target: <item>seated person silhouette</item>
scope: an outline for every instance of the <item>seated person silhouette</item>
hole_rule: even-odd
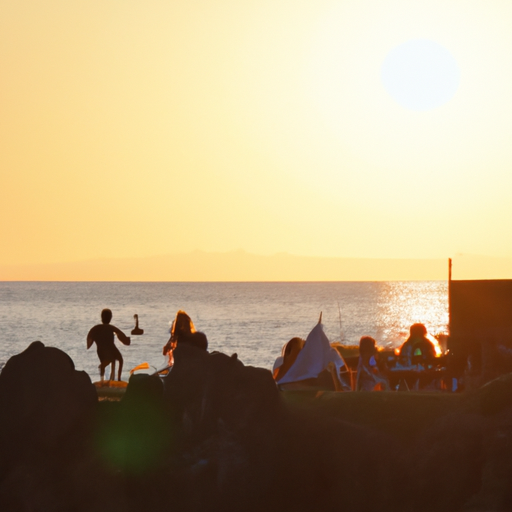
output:
[[[274,380],[278,381],[283,378],[286,373],[295,361],[300,351],[304,347],[305,340],[298,337],[294,337],[287,342],[283,347],[281,356],[277,358],[274,365],[273,374]]]
[[[403,377],[399,385],[405,383],[407,389],[423,389],[435,383],[435,377],[430,370],[435,365],[436,353],[434,344],[427,338],[427,329],[422,323],[415,323],[410,328],[410,336],[403,344],[400,349],[399,356],[399,362],[405,369],[410,368],[410,374]]]
[[[389,384],[386,378],[380,371],[377,364],[377,351],[375,339],[369,336],[364,336],[360,338],[359,349],[359,357],[356,382],[356,391],[364,391],[385,390],[389,390]]]
[[[410,336],[403,344],[400,349],[399,357],[403,365],[407,366],[420,364],[425,368],[435,363],[436,352],[434,344],[427,338],[427,330],[424,324],[416,323],[410,326]]]
[[[176,347],[178,343],[185,343],[195,347],[201,350],[207,351],[208,347],[208,341],[206,336],[203,332],[197,331],[189,315],[184,310],[179,310],[177,313],[175,318],[172,323],[171,331],[171,335],[167,343],[163,348],[163,355],[167,355],[169,359],[169,366],[172,366],[173,362],[173,351]]]
[[[109,309],[102,309],[101,316],[102,323],[95,326],[90,330],[87,336],[87,350],[91,347],[93,343],[96,343],[98,356],[100,360],[99,366],[101,379],[103,382],[106,368],[111,363],[111,369],[110,380],[114,380],[115,374],[115,365],[117,360],[119,362],[118,377],[117,381],[121,381],[121,377],[123,364],[123,359],[120,352],[114,343],[115,336],[125,345],[130,345],[130,337],[128,337],[118,328],[110,324],[112,317],[112,311]]]

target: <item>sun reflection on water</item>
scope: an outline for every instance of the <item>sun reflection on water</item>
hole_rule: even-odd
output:
[[[383,326],[379,335],[382,345],[388,348],[398,347],[408,337],[410,326],[415,323],[423,323],[426,327],[432,341],[438,346],[438,343],[434,336],[447,333],[448,323],[448,311],[445,305],[447,300],[446,291],[446,282],[426,282],[422,283],[412,282],[382,283],[377,300],[377,324]]]

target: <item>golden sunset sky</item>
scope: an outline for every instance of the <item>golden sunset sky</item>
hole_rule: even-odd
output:
[[[446,259],[459,253],[512,258],[512,3],[508,0],[386,0],[159,0],[3,0],[0,4],[0,215],[0,266],[66,263],[101,258],[142,258],[199,251],[219,253],[241,249],[255,255],[289,254],[308,257]]]

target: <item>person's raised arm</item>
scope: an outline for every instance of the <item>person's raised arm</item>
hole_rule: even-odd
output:
[[[126,336],[121,330],[114,326],[112,326],[112,328],[114,331],[118,339],[125,345],[130,345],[131,341],[130,337]]]

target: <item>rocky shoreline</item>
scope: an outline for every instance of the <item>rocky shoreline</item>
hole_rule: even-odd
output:
[[[512,510],[512,374],[504,375],[473,392],[460,394],[396,392],[354,393],[316,392],[278,392],[268,370],[243,365],[235,355],[201,353],[189,347],[176,350],[174,370],[165,378],[135,375],[121,401],[100,401],[89,375],[75,370],[73,362],[63,351],[35,342],[8,361],[0,374],[0,510],[19,511],[135,512],[141,510],[222,511],[333,511],[498,512]]]

